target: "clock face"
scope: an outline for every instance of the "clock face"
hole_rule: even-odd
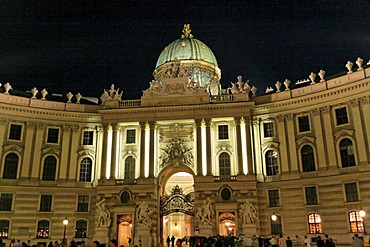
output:
[[[130,193],[127,191],[123,191],[121,194],[120,198],[121,202],[125,204],[129,202],[131,198]]]
[[[230,189],[227,188],[223,188],[221,191],[221,197],[224,201],[228,201],[231,197],[231,193]]]

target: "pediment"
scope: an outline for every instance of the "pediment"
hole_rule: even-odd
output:
[[[41,152],[43,155],[48,154],[54,154],[59,156],[61,151],[53,147],[48,147],[43,149],[42,148]]]
[[[95,156],[95,152],[91,151],[92,150],[88,150],[84,149],[86,150],[80,150],[78,153],[79,157],[85,156],[89,156],[93,157]]]
[[[3,146],[3,153],[9,152],[10,151],[17,152],[21,154],[23,153],[24,149],[23,147],[15,144],[9,144],[11,145],[7,145]]]
[[[277,149],[278,148],[280,144],[276,142],[273,142],[269,141],[271,142],[267,142],[261,145],[263,146],[260,146],[264,149],[273,148]]]
[[[309,143],[314,144],[315,140],[315,138],[314,137],[304,136],[296,140],[297,146],[300,146],[305,143]]]
[[[340,129],[342,130],[340,130],[335,133],[334,132],[334,137],[337,139],[341,137],[347,136],[354,137],[354,130]]]

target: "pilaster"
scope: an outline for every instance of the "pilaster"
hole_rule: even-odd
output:
[[[367,150],[365,142],[363,129],[362,124],[361,113],[360,115],[359,101],[358,99],[354,99],[349,102],[352,109],[353,122],[354,130],[355,128],[356,143],[356,147],[358,151],[358,161],[360,165],[368,164],[367,163],[368,160],[367,155]]]
[[[211,136],[211,129],[210,131],[212,121],[210,120],[212,119],[205,119],[206,129],[206,145],[207,169],[207,176],[212,176],[212,161]]]
[[[311,115],[313,116],[313,125],[315,133],[316,141],[316,152],[318,163],[317,165],[318,169],[326,169],[326,165],[327,161],[326,156],[325,146],[324,142],[323,129],[321,122],[321,113],[319,108],[316,108],[311,111]]]
[[[155,138],[154,134],[156,126],[156,122],[152,121],[149,122],[149,126],[150,131],[149,138],[149,178],[153,178],[154,176],[154,146],[155,148],[154,142]]]
[[[237,175],[242,175],[244,174],[243,167],[243,162],[242,147],[241,128],[240,123],[241,125],[241,118],[239,117],[235,117],[234,119],[236,127],[236,140],[237,158],[237,162],[238,162],[237,166],[238,168]]]
[[[78,168],[77,159],[78,145],[80,142],[80,127],[77,125],[73,125],[71,128],[72,132],[71,135],[70,146],[69,165],[68,170],[69,176],[66,178],[69,180],[76,180],[77,178],[77,173],[79,172]]]
[[[60,164],[59,175],[58,180],[66,180],[67,178],[67,168],[69,165],[69,161],[68,161],[70,149],[69,143],[70,145],[70,140],[71,132],[70,134],[71,128],[73,126],[68,125],[64,125],[63,127],[62,140],[61,144],[62,148],[61,151]]]
[[[203,176],[202,169],[202,131],[201,129],[202,125],[202,119],[197,119],[195,120],[196,126],[196,145],[197,159],[196,163],[197,167],[197,176]]]
[[[294,121],[293,114],[288,114],[284,116],[287,121],[288,139],[289,152],[290,164],[290,172],[298,172],[298,167],[297,150],[296,145],[295,134]]]
[[[32,142],[33,144],[34,129],[37,124],[38,123],[30,121],[26,123],[26,133],[24,151],[22,160],[21,173],[20,177],[23,178],[29,178],[31,174],[30,175],[31,165],[30,167],[31,161],[31,155],[33,151],[32,149],[33,147]]]
[[[119,124],[113,124],[112,127],[113,131],[112,132],[112,151],[111,160],[110,175],[110,179],[116,179],[116,170],[119,165],[117,161],[118,161],[118,157],[117,157],[119,152],[118,151],[119,145],[117,139],[118,141],[118,136],[120,132],[120,128]]]
[[[41,151],[42,145],[44,141],[43,136],[45,125],[44,123],[40,122],[38,123],[37,124],[36,133],[36,137],[33,141],[34,150],[33,154],[32,163],[31,179],[36,179],[37,181],[40,177],[41,154]]]
[[[326,152],[328,160],[327,167],[327,168],[334,167],[332,168],[337,167],[337,162],[335,149],[332,126],[330,115],[330,106],[327,106],[319,108],[323,117],[323,121],[325,129],[324,134],[325,132],[326,146]]]
[[[146,122],[141,122],[139,123],[140,125],[140,173],[139,178],[145,178],[145,136]]]
[[[280,147],[280,151],[279,155],[281,163],[281,173],[289,173],[289,162],[288,155],[289,155],[286,138],[285,123],[285,117],[284,115],[280,115],[276,117],[277,121],[277,133],[279,133],[279,136],[278,136],[280,144],[279,147]]]

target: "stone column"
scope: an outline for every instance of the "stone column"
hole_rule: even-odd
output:
[[[237,158],[238,166],[237,164],[238,170],[237,175],[242,175],[244,174],[243,167],[243,158],[242,149],[241,130],[241,125],[240,127],[241,122],[241,118],[239,117],[235,117],[234,119],[236,127],[236,140]]]
[[[326,154],[328,158],[328,168],[330,167],[337,168],[337,162],[335,149],[333,137],[332,126],[330,115],[330,106],[324,106],[326,107],[321,107],[320,110],[322,113],[324,126],[325,128],[324,134],[325,132],[326,146]]]
[[[93,180],[100,178],[101,173],[100,169],[97,168],[100,167],[101,167],[102,153],[102,136],[104,132],[103,131],[102,126],[97,125],[95,129],[97,130],[94,133],[94,137],[96,133],[95,147],[96,153],[95,159],[96,161],[94,162],[95,166],[94,170],[95,170],[94,176]]]
[[[320,109],[316,108],[311,111],[313,118],[313,127],[315,132],[316,142],[316,152],[318,163],[316,166],[320,169],[326,169],[326,165],[327,161],[326,160],[326,153],[324,143],[323,128],[321,122],[321,118]]]
[[[140,134],[140,173],[139,178],[145,178],[145,136],[146,122],[139,122],[141,131]]]
[[[69,168],[69,177],[66,179],[71,180],[76,180],[78,175],[76,174],[79,173],[77,161],[77,157],[78,149],[81,138],[80,128],[78,125],[74,125],[71,127],[72,133],[72,135],[70,141],[70,146],[69,165],[68,170]]]
[[[103,135],[102,152],[101,170],[101,174],[100,179],[107,179],[107,175],[106,170],[107,170],[107,166],[108,148],[107,150],[108,144],[108,138],[109,128],[109,124],[103,124]]]
[[[5,128],[6,130],[5,126],[7,122],[6,119],[2,118],[0,118],[0,150],[1,150],[2,150],[4,141],[5,135]],[[3,160],[2,153],[1,151],[0,152],[0,161],[2,161]]]
[[[281,167],[281,173],[279,174],[289,173],[289,164],[288,153],[288,149],[287,145],[288,145],[286,138],[285,123],[285,117],[284,115],[280,115],[276,118],[278,123],[277,126],[278,139],[280,144],[279,147],[280,152],[278,157],[280,157]]]
[[[113,131],[112,136],[112,151],[111,160],[110,175],[110,179],[116,179],[116,174],[117,160],[118,148],[117,143],[118,135],[120,131],[120,127],[119,124],[113,124],[112,127]]]
[[[44,127],[45,127],[44,123],[40,122],[38,124],[37,122],[36,136],[34,140],[34,150],[33,154],[32,163],[31,179],[39,180],[40,179],[40,175],[41,153],[41,149],[43,141]]]
[[[67,168],[69,165],[69,161],[68,161],[70,149],[70,134],[71,126],[69,125],[63,125],[63,129],[62,136],[61,141],[62,139],[61,147],[62,147],[61,151],[60,164],[59,175],[58,180],[66,180],[67,178]]]
[[[211,136],[210,125],[211,127],[211,119],[205,119],[206,127],[206,152],[207,162],[206,160],[207,168],[207,176],[212,176],[212,161]]]
[[[251,125],[250,127],[251,122],[250,117],[244,117],[245,127],[246,148],[247,168],[247,174],[252,174],[254,173],[253,169],[253,165],[252,148],[252,144],[251,139],[252,141],[251,134]]]
[[[152,121],[149,122],[149,126],[150,130],[149,141],[149,177],[152,178],[154,177],[154,148],[155,144],[154,142],[155,138],[154,133],[156,125],[156,122]]]
[[[293,114],[286,114],[285,117],[287,121],[287,129],[289,130],[287,134],[288,134],[288,142],[290,163],[290,172],[295,172],[297,173],[299,169],[298,168],[298,161],[296,144],[295,131],[294,132],[295,128],[293,118]]]
[[[202,119],[197,119],[195,120],[196,126],[196,145],[197,159],[196,163],[197,165],[197,176],[203,176],[202,169],[202,132],[201,128],[202,124]]]
[[[366,123],[370,123],[370,111],[369,96],[364,96],[366,97],[362,97],[360,101],[361,101],[362,110],[363,118],[363,122]],[[367,152],[365,153],[369,153],[370,152],[369,147],[370,149],[370,125],[368,124],[364,124],[365,128],[366,136],[366,140],[365,138],[367,145]]]
[[[31,168],[31,155],[33,151],[32,149],[33,145],[31,144],[33,144],[34,128],[37,124],[36,122],[27,122],[26,125],[26,135],[24,149],[23,158],[22,160],[21,173],[20,177],[23,178],[28,178],[32,175],[30,174]]]
[[[261,149],[261,142],[262,136],[261,138],[260,123],[260,119],[254,119],[252,120],[254,135],[254,139],[255,160],[256,164],[260,164],[258,165],[256,165],[256,173],[258,177],[256,178],[264,180],[263,171],[263,163]]]
[[[359,101],[358,99],[354,99],[349,102],[351,107],[352,107],[353,124],[355,131],[356,141],[356,145],[358,152],[358,163],[359,165],[363,165],[368,164],[367,160],[368,160],[367,156],[367,152],[364,135],[361,116],[359,106]]]

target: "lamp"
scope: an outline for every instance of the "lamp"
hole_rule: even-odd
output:
[[[271,219],[275,222],[277,219],[277,217],[273,211],[272,217],[271,215]]]
[[[66,228],[68,224],[68,221],[66,216],[64,220],[63,219],[64,230],[63,239],[63,243],[67,242],[66,241]]]
[[[364,230],[364,235],[366,235],[365,218],[364,220],[365,215],[366,217],[366,213],[362,208],[361,206],[359,213],[359,214],[362,219],[363,226]]]

